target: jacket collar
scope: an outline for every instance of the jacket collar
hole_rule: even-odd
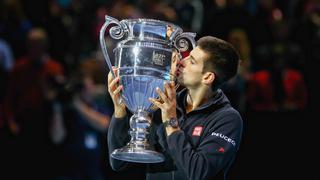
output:
[[[206,103],[195,109],[196,111],[200,110],[204,110],[209,108],[213,106],[217,107],[223,104],[230,103],[228,99],[221,89],[219,89],[215,92],[217,93],[212,97],[213,98]],[[179,109],[181,109],[185,110],[186,104],[187,94],[188,90],[185,88],[179,92],[177,96],[177,104]]]

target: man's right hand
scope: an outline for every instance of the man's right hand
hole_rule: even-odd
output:
[[[114,78],[111,72],[109,72],[108,77],[108,91],[112,99],[114,106],[114,114],[115,118],[124,118],[126,115],[126,108],[125,104],[119,99],[121,98],[120,93],[123,88],[123,86],[121,85],[119,85],[120,77],[118,77],[118,76]],[[117,74],[118,69],[114,67],[113,67],[112,71],[113,69],[114,74]]]

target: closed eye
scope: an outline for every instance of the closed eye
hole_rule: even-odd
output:
[[[191,54],[189,57],[191,65],[192,64],[196,64],[196,62],[193,56]]]

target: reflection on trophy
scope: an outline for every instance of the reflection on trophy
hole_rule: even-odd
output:
[[[118,75],[120,78],[120,83],[124,86],[121,95],[121,100],[133,114],[129,121],[131,141],[124,147],[116,150],[112,152],[111,157],[125,161],[143,163],[156,163],[164,161],[164,156],[155,150],[148,142],[148,136],[151,124],[151,119],[148,115],[154,111],[151,103],[147,98],[157,98],[156,87],[159,87],[163,92],[164,88],[164,83],[174,80],[174,75],[172,67],[172,56],[174,49],[179,52],[188,50],[195,46],[195,33],[191,33],[183,32],[181,28],[171,23],[152,19],[128,19],[119,21],[107,15],[106,20],[100,31],[100,42],[103,54],[108,66],[114,77],[116,77],[112,70],[112,64],[108,55],[105,37],[105,31],[109,28],[109,34],[112,39],[119,40],[114,50],[115,60],[115,65],[118,69]]]

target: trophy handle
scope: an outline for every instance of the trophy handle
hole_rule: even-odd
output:
[[[105,22],[100,30],[100,43],[104,58],[114,78],[115,77],[116,77],[112,69],[112,64],[109,57],[107,50],[106,42],[104,36],[105,38],[105,32],[108,27],[110,24],[114,24],[115,25],[110,28],[109,33],[110,37],[117,40],[122,38],[128,31],[126,27],[121,22],[114,18],[106,15],[105,18]]]
[[[178,50],[183,52],[189,50],[191,44],[192,49],[195,48],[196,44],[195,38],[196,34],[196,33],[189,32],[185,32],[180,34],[175,38],[174,45]]]

